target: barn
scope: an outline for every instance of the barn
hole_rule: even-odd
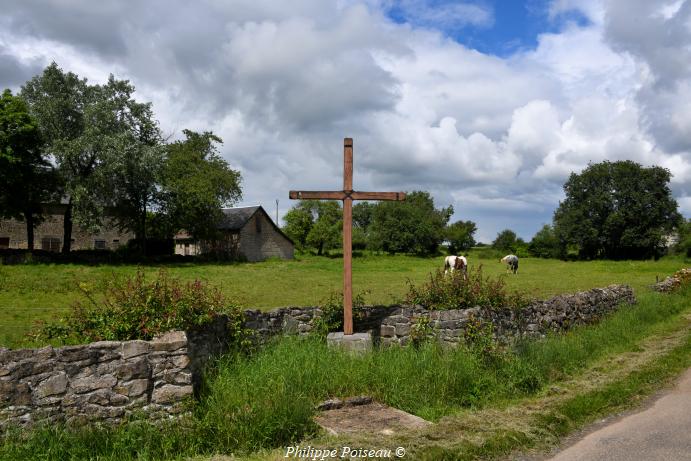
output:
[[[250,261],[260,261],[273,257],[284,259],[292,259],[294,255],[294,242],[283,233],[261,206],[252,206],[248,207],[223,208],[223,218],[217,225],[222,237],[215,241],[197,241],[184,231],[179,232],[175,237],[175,253],[179,255],[197,255],[214,252],[227,254],[232,259],[238,258]]]

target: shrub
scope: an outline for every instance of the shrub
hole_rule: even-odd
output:
[[[430,275],[429,281],[417,287],[408,279],[409,286],[405,301],[410,304],[418,304],[429,310],[467,308],[476,306],[491,307],[518,307],[525,306],[529,301],[517,292],[508,292],[503,278],[497,278],[483,277],[481,264],[477,269],[469,269],[465,279],[460,271],[455,271],[446,275],[442,270],[438,269]]]
[[[321,302],[319,307],[322,312],[320,317],[315,318],[313,324],[313,330],[316,334],[324,336],[331,332],[343,330],[343,319],[344,315],[343,300],[343,296],[342,292],[332,291],[327,299]],[[362,320],[363,316],[363,310],[365,303],[365,295],[370,294],[369,290],[364,292],[356,294],[353,298],[353,320],[356,321]]]
[[[57,321],[40,327],[34,335],[37,339],[55,339],[68,343],[107,340],[130,340],[137,339],[148,340],[163,332],[176,329],[187,330],[206,324],[223,313],[228,316],[230,329],[240,335],[242,327],[242,313],[239,308],[226,300],[218,289],[197,280],[185,283],[169,277],[164,270],[159,271],[155,279],[147,281],[143,272],[139,269],[133,277],[121,279],[114,279],[106,288],[100,301],[85,283],[80,283],[79,287],[86,301],[75,303],[68,314]]]

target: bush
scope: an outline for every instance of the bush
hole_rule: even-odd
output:
[[[506,288],[504,279],[500,277],[495,279],[488,277],[483,277],[481,264],[477,269],[469,269],[465,279],[461,271],[455,271],[446,275],[440,268],[430,275],[429,281],[416,288],[409,279],[408,283],[409,287],[405,300],[408,304],[418,304],[428,309],[449,309],[468,308],[477,306],[496,307],[518,307],[526,305],[528,300],[516,292],[509,293]]]
[[[332,291],[328,297],[320,303],[321,316],[315,319],[313,330],[316,334],[326,337],[331,332],[343,330],[344,313],[343,300],[343,292]],[[368,291],[354,295],[352,302],[353,304],[353,320],[356,321],[362,320],[363,316],[363,309],[365,305],[365,296],[371,293]]]
[[[205,324],[222,314],[227,315],[233,328],[239,334],[242,324],[242,313],[239,308],[226,300],[218,289],[197,280],[185,283],[169,277],[164,270],[159,271],[155,279],[147,282],[143,271],[139,270],[132,278],[114,279],[106,289],[101,302],[85,283],[80,283],[79,287],[85,298],[85,302],[76,302],[66,316],[53,323],[40,327],[34,335],[37,339],[57,339],[66,343],[78,343],[105,340],[131,340],[136,339],[149,340],[161,333],[172,330],[190,330]]]

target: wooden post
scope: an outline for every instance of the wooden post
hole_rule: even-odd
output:
[[[344,269],[343,292],[344,318],[344,335],[353,335],[352,301],[352,200],[381,200],[400,201],[405,200],[405,192],[361,192],[353,191],[353,138],[344,138],[344,180],[343,191],[289,191],[289,198],[303,200],[313,199],[326,200],[343,200],[343,251]]]
[[[349,335],[353,334],[352,307],[352,198],[348,195],[352,193],[353,165],[353,143],[352,138],[344,138],[344,191],[347,195],[343,201],[343,249],[344,271],[343,303],[344,305],[344,334]]]

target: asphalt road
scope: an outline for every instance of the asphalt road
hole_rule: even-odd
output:
[[[556,461],[691,461],[691,370],[687,370],[675,387],[653,402],[651,406],[644,410],[624,417],[585,436],[580,440],[554,456],[549,460]]]

